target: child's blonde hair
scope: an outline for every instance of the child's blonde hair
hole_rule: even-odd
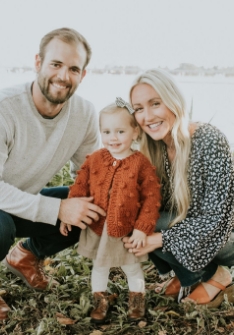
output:
[[[126,107],[117,107],[115,103],[111,103],[113,104],[110,104],[104,108],[99,112],[99,127],[101,130],[101,117],[105,114],[112,114],[116,113],[125,112],[127,116],[128,115],[131,127],[134,128],[139,128],[138,124],[137,123],[133,114],[130,114],[130,113]]]

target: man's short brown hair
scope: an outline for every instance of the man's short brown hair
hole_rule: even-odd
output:
[[[46,47],[52,39],[57,38],[68,44],[73,44],[73,43],[77,45],[80,43],[82,43],[86,51],[86,61],[83,69],[85,69],[89,62],[92,54],[91,48],[89,44],[85,38],[79,33],[75,30],[70,28],[60,28],[52,31],[45,35],[41,40],[39,48],[39,56],[41,57],[42,63],[44,58],[46,50],[45,51]]]

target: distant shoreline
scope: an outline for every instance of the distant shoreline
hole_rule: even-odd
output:
[[[198,67],[192,64],[182,63],[178,68],[172,69],[165,67],[158,67],[161,68],[176,76],[186,76],[184,77],[190,76],[194,77],[198,76],[207,77],[221,76],[228,77],[234,77],[234,67],[223,67],[221,68],[217,66],[211,67],[213,68]],[[137,66],[106,66],[101,68],[96,67],[92,68],[87,68],[88,73],[95,74],[99,74],[128,75],[136,75],[144,70]],[[9,67],[5,66],[0,66],[0,73],[4,72],[11,73],[17,73],[34,72],[34,68],[29,66],[15,66]]]

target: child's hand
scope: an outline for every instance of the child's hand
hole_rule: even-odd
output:
[[[69,235],[68,234],[68,232],[72,230],[72,226],[63,222],[61,222],[60,225],[60,233],[65,236]]]
[[[145,246],[146,238],[146,234],[143,232],[139,230],[135,229],[134,228],[132,236],[129,238],[129,242],[133,244],[131,245],[135,248],[140,248],[141,246],[143,247]]]

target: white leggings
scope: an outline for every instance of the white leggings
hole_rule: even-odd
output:
[[[129,288],[129,291],[134,292],[139,292],[144,293],[145,291],[145,284],[143,271],[139,262],[134,264],[126,265],[121,266],[121,268],[124,272],[126,274]],[[97,267],[95,264],[95,259],[93,262],[93,267],[91,276],[91,280],[92,292],[105,292],[107,288],[110,267]]]

